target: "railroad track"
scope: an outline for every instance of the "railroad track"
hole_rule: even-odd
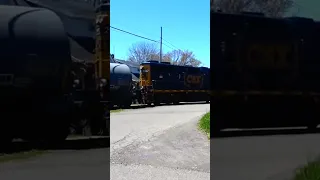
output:
[[[149,106],[144,104],[133,104],[129,107],[131,108],[124,108],[114,107],[110,109],[112,110],[127,109],[139,109],[146,108],[151,106]],[[196,104],[203,104],[207,102],[180,102],[178,105]],[[160,106],[174,106],[174,104],[168,104],[162,103],[164,104],[157,105]],[[151,107],[155,107],[153,106],[152,106]]]

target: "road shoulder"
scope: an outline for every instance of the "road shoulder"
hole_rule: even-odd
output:
[[[208,173],[202,172],[198,172],[187,170],[179,169],[175,169],[163,167],[155,167],[147,165],[132,165],[128,166],[116,164],[111,164],[110,174],[111,173],[110,179],[116,180],[125,179],[127,179],[124,177],[130,177],[130,179],[149,180],[151,179],[154,180],[172,179],[179,180],[203,180],[210,179],[210,174]]]
[[[198,118],[181,125],[169,129],[160,135],[152,138],[145,142],[137,142],[123,148],[114,152],[111,158],[111,163],[115,164],[130,165],[149,165],[153,167],[162,167],[167,168],[182,169],[200,172],[209,173],[210,171],[210,142],[204,133],[200,132],[197,125],[200,118]]]

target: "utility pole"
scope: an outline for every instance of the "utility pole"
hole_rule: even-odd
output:
[[[161,26],[161,30],[160,41],[160,62],[162,62],[162,28]]]

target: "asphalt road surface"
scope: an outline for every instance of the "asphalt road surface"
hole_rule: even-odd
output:
[[[112,180],[130,180],[128,179],[151,180],[206,180],[210,180],[210,152],[209,141],[206,136],[197,130],[197,123],[201,116],[210,110],[210,104],[187,104],[189,105],[163,106],[141,109],[127,110],[117,113],[111,113],[111,128],[110,132],[111,142],[111,159],[110,175]]]
[[[79,150],[65,150],[51,151],[50,153],[34,157],[30,159],[21,160],[17,160],[0,164],[0,180],[24,180],[28,179],[37,180],[69,180],[74,179],[79,180],[108,179],[109,177],[110,160],[109,159],[109,151],[108,147],[103,149]]]
[[[307,162],[316,158],[320,155],[320,134],[307,134],[306,130],[297,130],[279,130],[257,131],[246,131],[232,132],[235,137],[231,137],[231,132],[228,131],[229,137],[211,139],[211,175],[214,180],[226,180],[230,179],[245,180],[292,180],[295,169],[306,164]]]
[[[29,178],[37,180],[48,179],[58,179],[63,180],[68,179],[108,179],[109,169],[112,180],[138,179],[142,180],[173,179],[192,180],[209,179],[211,175],[214,180],[287,180],[291,178],[296,168],[319,156],[320,152],[320,134],[307,134],[305,130],[242,131],[225,133],[226,137],[211,139],[210,147],[206,137],[196,129],[197,120],[201,115],[210,110],[208,104],[193,105],[163,106],[151,108],[127,110],[111,114],[111,144],[110,151],[111,157],[109,157],[109,149],[75,150],[58,150],[42,156],[20,161],[0,164],[0,179],[9,180],[16,180]],[[209,161],[209,149],[211,149],[211,153]]]

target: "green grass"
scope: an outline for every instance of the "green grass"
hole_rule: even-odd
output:
[[[123,111],[123,109],[117,109],[113,110],[110,110],[110,113],[115,113]]]
[[[207,134],[208,138],[210,138],[210,112],[206,113],[200,120],[198,126],[199,124],[199,128]]]
[[[319,160],[317,161],[310,162],[305,166],[303,167],[298,169],[295,174],[294,180],[320,180],[320,162]]]
[[[32,151],[21,152],[10,154],[0,154],[0,163],[9,162],[11,161],[24,160],[37,156],[42,155],[45,153],[47,153],[46,151],[36,150],[30,150]]]

